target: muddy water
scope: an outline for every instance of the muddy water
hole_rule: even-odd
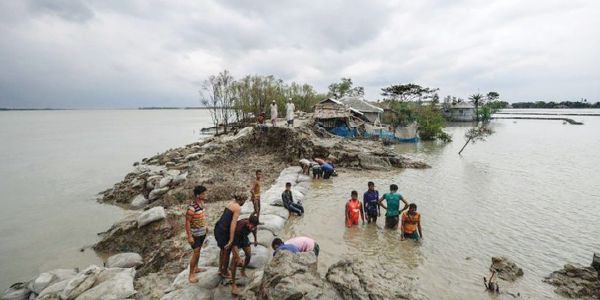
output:
[[[293,217],[282,235],[286,238],[292,236],[312,236],[321,245],[320,272],[325,273],[327,266],[345,256],[361,256],[397,266],[414,279],[421,291],[431,299],[514,299],[506,294],[494,298],[483,292],[482,276],[489,276],[488,268],[492,256],[505,255],[511,258],[524,269],[525,276],[514,283],[499,282],[502,290],[520,294],[524,299],[560,299],[551,286],[541,282],[542,278],[566,263],[590,264],[593,251],[600,252],[600,188],[600,153],[600,117],[577,117],[585,122],[584,126],[563,125],[560,121],[500,120],[493,123],[496,133],[485,142],[467,146],[461,157],[457,154],[464,143],[465,126],[448,128],[455,142],[444,145],[432,143],[404,144],[396,147],[396,151],[429,163],[433,168],[425,170],[407,170],[388,172],[346,171],[329,181],[314,181],[309,197],[305,201],[306,214],[302,217]],[[343,209],[352,189],[364,194],[371,179],[381,193],[387,192],[389,185],[396,182],[400,187],[400,191],[409,201],[417,204],[422,216],[424,239],[418,242],[411,241],[401,242],[397,232],[384,229],[384,218],[371,225],[363,225],[350,229],[345,228]]]

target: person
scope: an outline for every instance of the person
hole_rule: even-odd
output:
[[[199,185],[194,188],[194,198],[187,207],[185,227],[189,242],[192,248],[193,252],[190,262],[189,281],[193,283],[199,282],[195,275],[195,273],[203,272],[207,270],[203,268],[198,268],[198,262],[202,245],[203,245],[208,230],[205,219],[206,217],[206,213],[203,205],[207,195],[207,188],[201,185]]]
[[[401,220],[402,221],[401,230],[402,233],[401,240],[407,239],[413,239],[417,240],[422,237],[422,231],[420,221],[420,215],[417,211],[417,204],[411,203],[407,212],[403,213]]]
[[[357,191],[351,191],[351,198],[346,205],[345,212],[346,220],[346,224],[350,229],[354,225],[358,225],[359,217],[360,216],[364,225],[364,217],[362,204],[358,200],[358,195]]]
[[[294,245],[290,244],[284,244],[282,240],[280,238],[276,238],[272,241],[271,245],[274,251],[273,256],[274,257],[281,251],[289,251],[293,253],[297,253],[300,252],[300,249]]]
[[[215,225],[214,234],[217,244],[220,249],[219,262],[219,275],[225,278],[231,277],[228,273],[227,268],[232,245],[234,240],[234,235],[238,219],[241,214],[241,208],[247,199],[247,194],[244,192],[238,192],[233,195],[233,199],[224,210],[222,215]]]
[[[298,203],[294,203],[292,194],[291,189],[291,184],[292,183],[288,182],[286,184],[286,188],[282,194],[283,206],[289,211],[293,213],[295,213],[299,216],[300,216],[304,213],[304,209],[302,205]]]
[[[290,239],[285,242],[286,245],[291,245],[289,244],[296,246],[300,251],[301,252],[306,252],[313,251],[318,258],[318,256],[320,251],[320,247],[319,246],[312,238],[306,237],[296,237]]]
[[[265,121],[265,115],[264,113],[260,113],[257,118],[257,123],[259,126],[264,125]]]
[[[492,274],[489,279],[489,281],[484,277],[483,276],[484,282],[484,286],[485,286],[487,291],[491,293],[500,293],[498,284],[497,284],[495,279],[496,271],[494,270],[493,269]]]
[[[232,281],[232,294],[239,295],[236,282],[236,270],[238,265],[242,264],[238,249],[243,249],[246,257],[242,266],[241,275],[246,278],[246,269],[251,259],[251,250],[250,246],[251,244],[248,235],[252,232],[254,239],[254,246],[258,246],[257,237],[257,232],[258,218],[254,215],[249,218],[245,218],[237,221],[231,253],[233,259],[231,263],[230,269]]]
[[[276,123],[278,115],[278,108],[275,100],[272,100],[271,107],[271,122],[274,128],[276,125]]]
[[[377,190],[375,190],[375,186],[373,182],[368,182],[368,191],[364,193],[363,198],[363,202],[367,218],[367,223],[372,223],[370,222],[376,223],[378,216],[380,216],[380,207],[378,202],[379,198],[379,194]]]
[[[327,163],[324,159],[317,157],[315,157],[314,160],[316,162],[320,164],[318,165],[321,165]]]
[[[301,158],[299,162],[302,169],[302,174],[305,175],[309,175],[310,171],[310,167],[311,163],[308,159],[304,158],[302,160]]]
[[[310,163],[312,164],[311,165],[313,174],[313,179],[316,179],[321,178],[322,172],[321,166],[318,162],[314,161]]]
[[[260,211],[261,207],[260,198],[261,194],[262,176],[262,171],[258,169],[255,173],[256,178],[255,182],[252,187],[251,192],[251,202],[252,200],[254,210],[252,214],[257,216],[257,218],[260,218]]]
[[[321,166],[321,168],[323,172],[323,179],[329,179],[334,173],[334,168],[332,164],[327,163],[323,163]]]
[[[408,206],[407,201],[403,198],[401,194],[397,193],[398,187],[395,183],[390,186],[390,192],[385,194],[380,198],[378,202],[380,206],[386,209],[386,227],[392,229],[397,229],[399,224],[399,214],[403,212]],[[399,210],[399,203],[401,200],[405,205],[401,212]],[[386,199],[386,206],[381,202]]]
[[[294,126],[294,116],[295,106],[292,101],[292,98],[290,98],[289,97],[288,102],[286,105],[286,114],[287,126]]]

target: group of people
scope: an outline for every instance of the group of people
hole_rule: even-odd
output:
[[[378,217],[381,216],[381,208],[386,209],[385,220],[385,227],[396,230],[400,225],[401,240],[408,239],[418,239],[422,237],[421,220],[421,216],[417,211],[417,205],[413,203],[409,204],[405,198],[398,192],[398,186],[395,184],[390,185],[390,192],[384,194],[383,196],[379,197],[379,193],[375,188],[374,182],[368,182],[368,189],[363,195],[363,204],[358,199],[358,191],[351,191],[351,199],[346,203],[345,210],[345,220],[346,226],[350,228],[355,225],[359,225],[359,216],[364,225],[365,219],[365,214],[368,223],[376,223]],[[404,203],[404,207],[400,210],[400,202]]]
[[[320,179],[318,178],[328,179],[332,176],[336,175],[334,164],[330,162],[328,162],[321,158],[317,157],[313,157],[312,161],[308,160],[309,159],[304,158],[299,161],[300,165],[302,168],[302,173],[305,175],[310,175],[311,169],[313,174],[313,179]]]
[[[288,102],[285,107],[286,117],[286,125],[293,127],[294,125],[294,120],[295,116],[294,114],[295,110],[295,106],[292,100],[292,98],[288,98]],[[270,119],[272,126],[277,126],[278,111],[278,107],[276,101],[272,100],[270,107]],[[257,115],[257,122],[259,126],[265,126],[266,119],[266,115],[264,112]]]
[[[256,173],[256,179],[250,192],[250,196],[254,209],[253,213],[247,218],[239,219],[242,212],[242,207],[249,197],[246,192],[238,192],[233,195],[232,201],[228,203],[221,216],[214,226],[214,236],[220,249],[219,258],[219,275],[232,280],[232,294],[239,295],[236,283],[236,273],[237,267],[241,267],[241,276],[246,276],[246,269],[250,262],[252,256],[249,235],[253,234],[253,243],[255,247],[258,245],[257,230],[260,214],[260,201],[262,182],[262,173],[259,169]],[[209,230],[206,220],[205,201],[207,197],[207,188],[201,185],[194,188],[194,198],[187,207],[185,228],[193,253],[190,261],[189,276],[189,281],[193,283],[199,282],[195,274],[207,270],[198,266],[201,249]],[[284,242],[277,237],[271,242],[275,254],[281,251],[301,252],[314,251],[318,256],[319,246],[313,239],[306,237],[296,237]],[[282,195],[285,207],[289,210],[300,215],[305,211],[300,203],[294,203],[291,191],[291,183],[286,183],[286,189]],[[245,258],[243,262],[239,254],[240,250],[244,250]]]

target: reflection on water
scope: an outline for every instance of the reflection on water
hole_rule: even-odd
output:
[[[465,127],[447,128],[455,141],[447,144],[430,142],[397,145],[394,150],[416,159],[427,161],[433,168],[422,170],[407,169],[388,172],[360,171],[342,171],[339,176],[327,181],[315,181],[305,202],[306,214],[302,217],[293,217],[282,234],[284,238],[301,235],[315,238],[320,245],[319,271],[325,273],[329,265],[344,257],[362,257],[378,261],[384,265],[397,267],[406,275],[418,279],[420,289],[431,299],[512,299],[510,295],[491,296],[484,292],[482,277],[490,275],[488,270],[492,256],[507,255],[525,270],[525,277],[513,283],[500,282],[501,289],[520,294],[525,299],[560,299],[551,286],[541,282],[542,278],[567,263],[590,264],[592,253],[600,250],[600,209],[596,208],[600,200],[600,191],[596,188],[600,178],[596,169],[600,162],[598,133],[600,129],[600,117],[584,117],[585,126],[571,126],[551,121],[524,120],[514,123],[510,120],[493,121],[496,133],[485,142],[468,145],[462,155],[457,155],[464,142]],[[378,219],[377,224],[362,225],[348,230],[344,223],[344,208],[352,190],[357,190],[360,195],[366,191],[368,181],[374,181],[380,194],[388,191],[390,183],[399,184],[399,192],[410,202],[417,203],[421,214],[424,238],[418,242],[412,241],[401,242],[398,231],[384,229],[384,216]]]

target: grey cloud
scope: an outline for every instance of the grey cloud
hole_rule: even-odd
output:
[[[81,0],[28,0],[28,4],[31,10],[38,13],[43,13],[54,14],[66,20],[76,22],[84,22],[94,18],[94,13],[88,5]]]

